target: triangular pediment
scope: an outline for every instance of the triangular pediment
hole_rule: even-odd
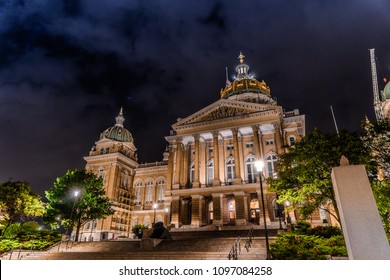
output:
[[[177,127],[179,126],[205,122],[216,121],[224,119],[228,119],[240,116],[248,115],[264,111],[274,110],[275,106],[267,104],[261,104],[221,99],[218,101],[191,115],[186,118],[178,120],[178,122],[172,126]]]

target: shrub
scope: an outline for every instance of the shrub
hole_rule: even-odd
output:
[[[294,227],[294,231],[291,233],[285,233],[278,236],[275,242],[270,245],[271,256],[275,259],[286,260],[296,259],[303,260],[317,260],[326,259],[333,256],[342,257],[347,256],[347,252],[344,239],[340,228],[331,226],[320,226],[312,228],[309,222],[303,221],[297,221]]]
[[[140,234],[139,233],[139,230],[149,229],[149,227],[144,225],[139,224],[135,225],[132,229],[132,233],[136,235]]]
[[[277,237],[277,241],[270,245],[270,251],[273,259],[286,260],[317,260],[326,259],[330,256],[347,256],[344,240],[342,236],[333,237],[329,239],[313,235],[302,235],[294,233],[286,233]]]

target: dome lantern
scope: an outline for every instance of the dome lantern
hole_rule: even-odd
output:
[[[240,99],[258,103],[275,103],[270,94],[270,89],[264,81],[265,80],[260,81],[256,80],[253,76],[249,74],[249,66],[243,62],[245,57],[241,51],[238,57],[240,64],[235,67],[237,75],[233,82],[231,82],[227,79],[225,88],[221,89],[220,95],[222,99],[230,99],[234,98],[236,100]]]

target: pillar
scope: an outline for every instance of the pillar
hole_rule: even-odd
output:
[[[175,179],[173,188],[175,189],[179,189],[180,187],[180,178],[182,162],[182,144],[181,139],[177,139],[176,146],[176,162],[175,175],[174,177]]]
[[[246,212],[245,197],[245,193],[243,192],[234,192],[234,196],[236,209],[236,219],[235,221],[236,225],[240,226],[241,225],[246,225]]]
[[[260,159],[260,148],[259,135],[259,131],[257,126],[253,126],[252,129],[253,129],[254,145],[254,151],[256,159]]]
[[[214,175],[213,186],[219,186],[221,185],[219,169],[219,151],[218,136],[218,132],[213,132],[213,147],[214,165]]]
[[[200,158],[199,143],[200,139],[199,135],[195,135],[194,138],[195,153],[194,164],[194,180],[193,185],[192,183],[193,188],[199,188],[200,184],[199,179],[199,156]]]
[[[269,208],[268,199],[267,192],[266,194],[264,187],[264,183],[263,185],[264,199],[264,203],[266,218],[266,222],[269,223],[271,222],[269,212]],[[263,224],[263,215],[262,211],[263,211],[262,205],[261,196],[260,190],[259,190],[255,192],[257,192],[258,202],[259,200],[260,218],[260,224]]]
[[[174,160],[174,154],[175,150],[173,149],[171,150],[170,148],[168,159],[168,165],[167,178],[166,191],[166,195],[168,191],[172,189],[173,170]]]
[[[172,197],[171,210],[171,224],[174,224],[176,229],[177,228],[180,227],[180,197],[178,196],[174,196],[176,197]]]
[[[192,202],[191,221],[191,226],[196,227],[200,227],[202,223],[202,204],[203,196],[199,195],[192,195]]]
[[[240,162],[239,155],[238,136],[238,129],[234,128],[236,129],[232,129],[233,135],[234,156],[234,165],[235,177],[233,181],[235,185],[240,184],[242,183],[242,179],[240,175]]]
[[[276,143],[275,144],[277,154],[278,152],[279,154],[282,149],[282,141],[281,136],[280,123],[275,122],[273,125],[274,126],[275,140]]]
[[[183,146],[184,149],[182,151],[182,160],[180,176],[180,186],[188,186],[189,180],[189,167],[191,160],[191,146],[188,144]]]
[[[216,225],[222,226],[223,224],[223,216],[222,212],[223,208],[222,200],[223,196],[222,194],[212,194],[213,198],[213,224]]]

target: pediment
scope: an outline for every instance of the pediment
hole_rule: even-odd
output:
[[[275,106],[264,104],[251,103],[239,101],[235,101],[227,100],[222,99],[191,115],[186,118],[178,120],[178,122],[172,126],[177,128],[178,126],[187,125],[205,122],[209,122],[222,120],[226,119],[227,120],[231,118],[248,115],[264,111],[274,110]]]

